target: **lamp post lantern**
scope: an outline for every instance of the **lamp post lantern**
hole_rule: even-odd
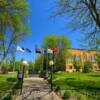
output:
[[[22,94],[23,84],[24,79],[25,67],[28,66],[28,62],[24,60],[22,62],[23,69],[22,70],[22,79],[21,86],[21,90],[20,94]]]
[[[46,57],[46,70],[45,75],[45,79],[48,79],[48,72],[49,68],[48,70],[49,66],[49,63],[50,57],[53,53],[54,52],[50,49],[46,49],[46,55],[45,53]]]
[[[49,64],[51,68],[51,73],[50,80],[51,86],[51,90],[53,90],[53,86],[52,79],[52,75],[53,69],[54,61],[50,60],[52,61],[49,61]]]

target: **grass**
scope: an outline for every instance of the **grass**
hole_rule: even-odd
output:
[[[7,82],[7,78],[16,78],[16,74],[0,74],[0,97],[4,95],[8,90],[12,88],[13,84],[14,83],[11,83]]]
[[[76,94],[75,95],[77,94],[86,96],[86,99],[84,100],[94,100],[95,97],[95,100],[96,100],[100,100],[100,98],[98,99],[97,98],[99,95],[100,97],[100,72],[97,72],[93,73],[95,72],[87,73],[70,73],[62,72],[60,73],[56,73],[53,75],[54,81],[53,79],[53,83],[60,87],[62,90],[70,90],[72,94]],[[78,99],[81,100],[83,99]]]

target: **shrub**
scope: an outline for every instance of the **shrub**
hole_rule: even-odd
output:
[[[12,100],[11,96],[8,96],[3,99],[4,100]]]
[[[3,65],[1,69],[2,73],[3,74],[9,73],[8,72],[8,67],[5,65]]]
[[[91,99],[86,96],[79,93],[80,94],[76,93],[75,96],[77,99],[78,100],[89,100]]]
[[[22,81],[18,80],[13,89],[14,90],[22,88],[21,87]]]
[[[100,100],[100,95],[98,95],[97,98],[97,100]]]
[[[92,63],[88,61],[84,63],[84,65],[83,72],[87,73],[91,71],[92,67]]]
[[[6,81],[9,82],[16,82],[18,80],[15,78],[7,78]]]
[[[70,91],[65,91],[64,94],[63,99],[65,100],[70,98],[71,96],[71,95]]]
[[[79,72],[81,67],[81,63],[78,61],[74,61],[73,64],[77,72],[78,71]]]

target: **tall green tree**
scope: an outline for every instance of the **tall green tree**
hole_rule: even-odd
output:
[[[78,72],[78,80],[80,80],[80,70],[82,66],[79,59],[78,61],[75,56],[74,58],[73,61],[74,68],[76,69],[76,72]]]
[[[64,70],[65,66],[65,62],[68,52],[67,53],[67,48],[69,48],[71,43],[69,39],[65,36],[60,35],[62,36],[57,35],[59,36],[52,34],[47,36],[46,36],[44,40],[43,46],[47,48],[57,48],[60,50],[58,52],[54,54],[54,58],[56,58],[54,60],[55,64],[55,68],[53,68],[57,71],[60,70]]]
[[[28,2],[25,0],[0,0],[0,44],[1,42],[0,47],[0,53],[2,54],[2,58],[1,62],[3,62],[9,53],[10,54],[11,52],[15,52],[16,44],[22,40],[23,36],[27,35],[29,33],[28,18],[29,12],[30,14],[29,6]],[[2,64],[2,63],[0,64],[1,66]]]
[[[29,66],[29,69],[33,70],[34,68],[34,63],[31,61],[28,62]]]
[[[73,29],[76,30],[81,30],[81,34],[83,32],[85,37],[85,41],[89,43],[89,47],[90,45],[94,46],[95,44],[95,46],[99,45],[100,47],[100,42],[98,45],[98,43],[100,40],[100,0],[56,0],[56,5],[55,3],[56,9],[55,11],[54,9],[54,16],[62,16],[60,17],[66,16],[67,18],[68,24],[73,31]]]
[[[64,71],[66,66],[65,63],[66,65],[66,60],[69,55],[69,52],[66,50],[70,47],[71,43],[71,41],[65,36],[61,35],[56,38],[58,38],[57,43],[58,41],[58,46],[56,47],[60,50],[59,51],[56,56],[55,61],[55,65],[56,69],[55,70],[57,71],[62,70],[60,71]]]
[[[43,59],[44,59],[43,55],[39,56],[35,61],[34,67],[34,71],[38,72],[42,70],[43,68]]]
[[[100,67],[100,51],[98,52],[97,52],[96,56],[96,60],[98,64],[99,69]]]
[[[57,35],[51,34],[49,35],[48,35],[44,37],[43,48],[53,48],[58,46],[58,40]]]
[[[83,63],[85,64],[84,65],[83,72],[87,73],[91,71],[93,65],[92,62],[88,61],[87,61]]]

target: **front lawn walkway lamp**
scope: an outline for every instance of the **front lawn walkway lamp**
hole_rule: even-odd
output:
[[[48,74],[49,66],[49,62],[52,56],[53,52],[51,49],[47,49],[47,63],[46,72],[46,76],[48,80]]]
[[[51,48],[51,49],[53,52],[53,58],[52,58],[54,62],[55,58],[55,54],[60,50],[57,48]],[[53,73],[54,71],[54,63],[53,65]]]
[[[52,61],[49,61],[49,64],[51,68],[51,74],[50,78],[51,90],[53,90],[53,86],[52,79],[52,75],[53,69],[54,61],[50,60]]]
[[[23,66],[22,73],[22,79],[21,86],[21,90],[20,94],[22,94],[23,85],[24,79],[25,67],[28,66],[28,62],[24,60],[23,59],[22,66]]]

